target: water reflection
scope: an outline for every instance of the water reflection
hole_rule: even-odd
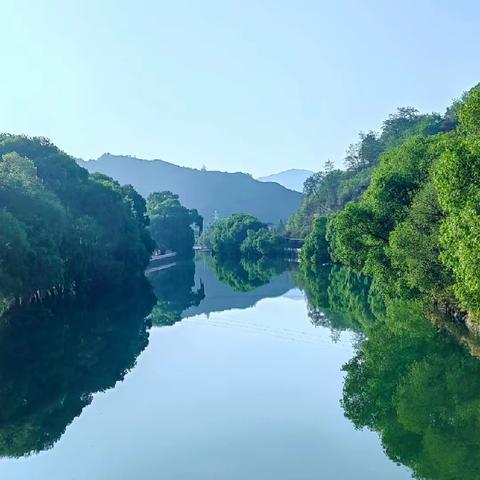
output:
[[[62,435],[67,427],[91,401],[93,393],[111,388],[135,365],[136,358],[148,344],[148,323],[145,319],[153,304],[151,289],[144,283],[130,287],[127,292],[118,292],[103,296],[94,302],[84,298],[53,299],[40,304],[14,307],[0,318],[0,456],[18,457],[50,448]]]
[[[153,287],[157,302],[149,316],[154,326],[163,326],[172,325],[182,319],[182,313],[188,308],[192,306],[198,306],[205,297],[205,289],[202,281],[196,288],[195,286],[195,263],[190,259],[170,265],[163,269],[159,269],[148,274],[148,278]]]
[[[309,313],[313,322],[337,330],[351,329],[364,333],[357,345],[355,355],[343,368],[346,373],[342,403],[346,417],[351,420],[357,429],[367,428],[379,433],[386,454],[394,461],[410,468],[415,478],[434,480],[478,479],[480,468],[480,362],[450,334],[426,318],[420,304],[390,299],[384,302],[372,290],[368,280],[343,267],[326,267],[316,278],[300,271],[296,277],[297,282],[305,289],[309,304]],[[471,352],[480,350],[471,347],[476,341],[470,337],[468,344]],[[464,333],[456,338],[465,338],[468,334]]]
[[[348,330],[359,332],[363,332],[371,325],[375,318],[372,312],[377,310],[382,311],[383,303],[380,298],[370,291],[370,280],[348,268],[335,265],[325,265],[315,272],[300,270],[295,272],[295,283],[304,291],[307,300],[308,312],[310,319],[315,325],[330,328],[333,334]]]
[[[290,290],[295,286],[290,273],[292,266],[282,260],[273,260],[263,259],[254,262],[243,260],[239,261],[221,260],[208,255],[198,255],[194,261],[180,261],[173,264],[168,264],[148,274],[149,279],[153,286],[157,301],[150,316],[153,325],[160,326],[172,325],[182,319],[202,314],[210,315],[212,313],[238,308],[243,309],[251,307],[264,298],[274,298],[282,295]]]
[[[248,292],[254,290],[263,285],[268,284],[273,277],[282,273],[287,269],[287,262],[282,259],[261,258],[257,260],[248,260],[243,258],[239,260],[233,260],[216,257],[208,257],[218,279],[238,292]]]
[[[441,480],[466,479],[478,479],[480,468],[480,363],[451,337],[438,329],[424,317],[419,307],[412,302],[395,301],[388,305],[386,315],[378,320],[373,328],[368,330],[368,339],[360,345],[353,359],[345,365],[346,377],[343,396],[343,404],[346,416],[359,428],[366,427],[379,433],[386,452],[390,458],[411,468],[417,478]]]
[[[393,300],[384,302],[365,278],[348,269],[329,265],[314,274],[297,270],[285,262],[221,263],[206,256],[162,268],[148,274],[156,297],[146,285],[138,285],[100,298],[95,302],[79,298],[56,299],[40,305],[15,307],[0,319],[0,457],[19,457],[51,448],[75,417],[91,402],[93,393],[113,387],[135,365],[137,357],[148,344],[150,324],[165,326],[193,316],[214,314],[207,323],[204,315],[173,330],[158,329],[147,354],[151,363],[130,387],[128,401],[116,407],[121,413],[134,401],[145,402],[146,389],[154,399],[161,398],[166,406],[146,413],[143,422],[125,426],[163,442],[163,449],[168,449],[173,437],[172,452],[188,447],[198,466],[212,451],[199,451],[189,437],[218,439],[218,432],[243,431],[234,417],[241,407],[249,404],[253,420],[248,428],[254,430],[283,398],[281,414],[269,425],[276,434],[264,437],[270,442],[292,438],[292,432],[309,441],[298,444],[299,450],[315,450],[309,460],[318,458],[324,424],[330,425],[323,448],[334,438],[350,452],[362,451],[352,426],[377,432],[387,457],[410,468],[415,478],[445,480],[478,478],[480,463],[480,363],[461,346],[455,338],[425,318],[418,304]],[[331,347],[325,326],[335,335],[355,331],[353,359],[350,343]],[[225,441],[221,464],[227,467],[240,459]],[[308,317],[317,330],[309,324],[303,303],[291,300],[295,286],[306,293]],[[343,368],[345,375],[341,403],[350,431],[343,424],[339,403],[342,378],[339,367],[350,358]],[[313,409],[289,407],[307,403],[314,391]],[[250,430],[244,433],[247,446],[254,442]],[[232,362],[223,372],[217,358]],[[251,309],[260,299],[279,297],[276,301],[264,302]],[[178,465],[173,461],[165,473],[177,472]],[[319,466],[303,462],[304,473]],[[192,350],[185,356],[183,346],[187,340]],[[219,411],[224,411],[220,428],[217,422]],[[332,411],[340,417],[328,423]],[[245,309],[241,312],[219,313],[231,309]],[[470,339],[470,351],[479,351]],[[253,394],[269,386],[260,397]],[[229,401],[239,403],[229,410]],[[396,473],[404,479],[405,470]],[[325,456],[318,463],[328,464]],[[465,331],[456,338],[466,338]],[[231,389],[238,389],[228,398]]]
[[[209,301],[201,308],[209,313],[215,310],[231,308],[233,300],[221,292],[225,285],[217,280],[211,265],[216,265],[241,291],[240,295],[252,288],[256,290],[268,284],[271,277],[281,271],[281,267],[264,264],[233,266],[209,264],[205,270],[206,258],[198,259],[199,276],[195,277],[195,262],[188,260],[150,273],[148,277],[154,290],[154,297],[147,282],[130,286],[124,290],[102,295],[97,299],[67,297],[47,300],[43,303],[18,306],[11,309],[0,318],[0,457],[19,457],[51,448],[62,435],[67,427],[92,400],[93,393],[112,388],[135,364],[136,358],[148,344],[148,331],[151,324],[162,326],[170,325],[189,315],[188,311],[199,306],[205,298],[205,290],[209,291]],[[273,288],[271,295],[276,296],[292,287],[291,280],[283,283],[280,290]],[[253,305],[255,298],[242,299],[242,307]],[[257,292],[258,299],[268,295],[267,286],[265,291]],[[215,299],[221,299],[221,304],[215,304]]]

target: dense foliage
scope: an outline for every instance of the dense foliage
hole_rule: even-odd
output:
[[[274,231],[267,228],[263,228],[257,231],[249,230],[245,239],[242,243],[240,247],[241,254],[248,258],[271,257],[278,257],[283,255],[285,250],[286,244],[285,239]]]
[[[100,174],[91,175],[70,157],[44,138],[34,138],[2,134],[0,138],[0,297],[5,298],[26,298],[37,297],[71,288],[96,288],[118,283],[122,278],[141,275],[154,245],[146,228],[148,222],[144,199],[130,186],[121,186],[110,178]]]
[[[441,260],[454,277],[453,288],[456,296],[460,303],[477,317],[480,315],[480,143],[480,89],[474,89],[459,111],[460,124],[455,134],[445,139],[434,174],[434,185],[438,192],[438,201],[445,217],[440,227]]]
[[[328,217],[324,216],[314,218],[311,232],[307,237],[301,249],[300,258],[301,263],[309,270],[316,273],[322,269],[322,266],[330,261],[330,257],[328,249],[328,242],[326,238],[326,226]]]
[[[354,200],[342,205],[338,200],[339,187],[330,191],[336,203],[321,203],[327,209],[338,210],[326,220],[315,219],[311,233],[307,237],[301,263],[306,269],[318,269],[330,252],[335,260],[371,276],[383,293],[407,299],[418,298],[452,306],[457,310],[468,311],[474,319],[480,316],[480,275],[478,268],[480,261],[480,190],[478,178],[480,174],[480,89],[475,87],[449,108],[443,117],[436,115],[421,115],[411,109],[404,109],[385,122],[376,146],[373,137],[363,136],[361,141],[347,156],[348,171],[365,172],[371,169],[371,178],[365,191]],[[333,175],[344,174],[333,170],[326,175],[322,174],[305,182],[307,198],[324,198]],[[326,222],[326,236],[322,228]]]
[[[327,215],[340,210],[350,201],[358,199],[368,186],[374,169],[379,163],[382,154],[400,145],[408,138],[413,135],[428,136],[448,131],[456,124],[456,116],[454,108],[449,109],[443,117],[437,114],[420,114],[415,108],[408,107],[399,109],[396,113],[391,115],[385,120],[379,133],[371,131],[367,133],[360,133],[358,142],[349,146],[346,153],[344,161],[346,170],[334,169],[333,162],[327,161],[324,169],[306,180],[304,187],[305,197],[301,207],[291,218],[288,225],[289,232],[292,236],[304,238],[311,230],[314,217]]]
[[[203,226],[203,219],[195,209],[188,209],[181,205],[178,195],[168,191],[163,192],[157,192],[150,194],[147,200],[147,212],[150,222],[149,230],[157,248],[163,252],[167,250],[175,251],[179,256],[188,257],[193,257],[193,248],[195,240],[192,226],[196,226],[201,233]]]
[[[220,220],[214,223],[210,228],[208,234],[209,241],[214,255],[236,258],[243,256],[247,258],[272,257],[281,256],[285,249],[286,244],[284,239],[277,231],[268,228],[268,226],[251,215],[243,214],[234,214],[224,219]]]
[[[369,187],[359,202],[349,203],[330,223],[328,235],[335,258],[345,264],[370,274],[388,275],[391,270],[388,252],[390,234],[396,226],[405,220],[415,195],[424,187],[429,178],[430,171],[435,154],[436,138],[415,136],[401,146],[387,153],[374,173]]]

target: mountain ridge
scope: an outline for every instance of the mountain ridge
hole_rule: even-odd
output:
[[[196,208],[205,220],[206,224],[210,223],[217,217],[225,217],[233,213],[250,213],[265,222],[276,224],[280,221],[286,222],[300,205],[303,197],[300,193],[292,191],[276,183],[258,181],[248,174],[240,172],[229,172],[202,170],[179,166],[161,159],[147,160],[125,155],[116,155],[105,153],[95,160],[76,160],[80,165],[91,172],[99,172],[112,177],[122,184],[132,184],[135,189],[145,197],[155,191],[169,190],[179,195],[181,202],[188,208]]]

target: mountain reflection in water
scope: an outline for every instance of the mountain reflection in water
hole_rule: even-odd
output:
[[[169,478],[192,478],[187,466],[191,464],[197,479],[243,478],[274,479],[301,478],[415,478],[432,480],[477,479],[480,465],[480,363],[451,335],[428,320],[414,301],[384,300],[372,290],[369,280],[344,267],[326,266],[314,273],[300,271],[289,261],[232,262],[201,256],[148,273],[148,281],[95,299],[69,297],[10,308],[0,319],[0,457],[0,474],[17,479],[61,479],[73,463],[81,478],[125,478],[124,469],[134,468],[140,480],[152,477],[146,465],[159,455],[155,471]],[[96,451],[83,448],[82,435],[103,446],[103,453],[117,460],[95,467]],[[103,397],[103,409],[95,409],[94,394],[110,389],[111,397]],[[178,462],[173,455],[183,448],[189,451],[189,462]],[[117,440],[114,430],[121,428],[138,435]],[[78,444],[84,456],[95,460],[77,462]],[[68,425],[81,414],[70,434],[64,434]],[[469,349],[475,353],[478,340],[469,339]],[[115,426],[103,420],[111,409]],[[294,451],[298,462],[278,452]],[[51,449],[50,463],[39,452]],[[352,462],[340,462],[348,454]],[[72,453],[64,448],[70,442]]]

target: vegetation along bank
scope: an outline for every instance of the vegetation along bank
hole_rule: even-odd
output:
[[[422,300],[428,305],[440,306],[450,312],[476,322],[480,316],[480,89],[477,85],[451,105],[444,114],[421,114],[411,108],[400,109],[385,121],[381,131],[362,134],[358,143],[349,147],[346,158],[346,170],[335,170],[329,162],[324,170],[309,178],[304,187],[305,198],[301,207],[288,224],[289,233],[306,237],[301,259],[302,268],[314,272],[319,271],[321,265],[332,259],[372,278],[372,289],[397,298]]]

